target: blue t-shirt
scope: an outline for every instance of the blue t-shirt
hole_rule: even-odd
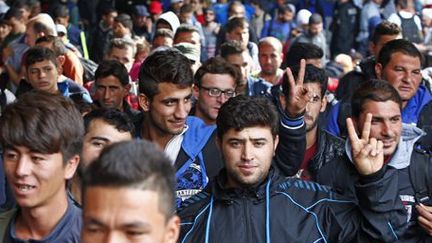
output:
[[[17,238],[15,225],[16,225],[16,213],[15,215],[9,224],[9,229],[8,229],[5,243],[13,242],[14,243],[54,243],[58,242],[67,243],[80,243],[80,234],[82,226],[82,211],[68,196],[68,209],[54,229],[48,236],[41,240],[24,240]]]

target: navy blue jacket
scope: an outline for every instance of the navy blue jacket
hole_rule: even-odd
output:
[[[264,182],[254,188],[225,188],[226,174],[225,170],[200,193],[184,202],[183,207],[179,209],[178,214],[181,218],[181,230],[179,242],[185,243],[194,242],[252,242],[256,243],[265,242],[373,242],[379,241],[394,242],[405,229],[406,221],[405,211],[397,193],[397,178],[391,174],[396,170],[386,171],[382,170],[366,178],[362,178],[356,188],[360,199],[359,206],[333,192],[327,187],[314,183],[281,176],[276,168],[271,168],[268,176]]]

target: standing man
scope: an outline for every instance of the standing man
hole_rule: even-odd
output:
[[[50,242],[78,242],[82,223],[81,216],[81,210],[68,195],[66,187],[67,180],[72,178],[79,164],[84,130],[82,117],[72,101],[61,96],[39,91],[35,91],[24,95],[15,103],[8,106],[2,114],[0,121],[0,139],[4,152],[4,168],[7,179],[17,203],[17,207],[0,215],[0,238],[2,242],[29,242],[33,241]]]

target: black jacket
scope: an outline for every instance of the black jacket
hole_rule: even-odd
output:
[[[345,152],[345,144],[344,140],[332,135],[324,130],[318,128],[318,151],[314,157],[309,161],[308,166],[308,170],[312,176],[311,180],[315,181],[322,176],[320,172],[322,167],[330,163],[334,162],[334,160],[342,156],[344,156]]]
[[[397,195],[397,182],[391,171],[386,172],[382,170],[362,180],[356,188],[361,200],[358,206],[334,193],[324,186],[291,178],[282,177],[276,169],[271,169],[266,180],[254,188],[225,188],[226,174],[225,170],[200,193],[189,199],[177,213],[181,218],[181,230],[179,242],[300,242],[375,242],[379,241],[394,242],[399,234],[404,230],[406,222],[405,211]]]

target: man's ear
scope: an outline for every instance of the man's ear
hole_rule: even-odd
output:
[[[382,73],[383,67],[381,63],[376,63],[375,66],[375,72],[378,79],[383,79],[382,77]]]
[[[71,179],[75,173],[78,167],[80,160],[80,156],[78,155],[74,155],[73,157],[68,160],[65,166],[65,174],[64,176],[66,180]]]
[[[176,243],[178,239],[180,231],[180,219],[177,215],[173,215],[168,221],[166,225],[165,236],[164,242],[169,243]]]
[[[275,156],[275,152],[277,147],[279,143],[279,135],[276,135],[275,139],[274,140],[274,154]]]
[[[321,101],[321,105],[320,112],[324,112],[326,108],[328,102],[327,101],[327,96],[324,96]]]
[[[126,97],[129,93],[131,88],[131,84],[128,84],[124,86],[124,93],[123,97]]]
[[[138,98],[139,104],[139,106],[144,110],[142,111],[148,112],[150,109],[150,99],[144,94],[139,94]]]
[[[65,55],[59,55],[57,58],[59,65],[60,66],[62,67],[64,64],[66,59]]]
[[[192,88],[193,96],[196,98],[200,97],[199,96],[199,89],[198,85],[194,84]]]

